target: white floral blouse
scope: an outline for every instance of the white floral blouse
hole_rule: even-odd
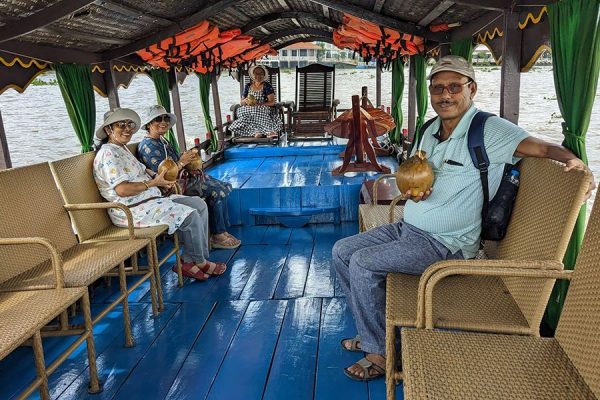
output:
[[[117,202],[127,205],[134,204],[149,198],[162,196],[160,190],[155,186],[136,195],[121,197],[115,192],[115,187],[124,182],[142,182],[151,179],[146,170],[145,165],[139,162],[128,149],[123,146],[107,143],[101,147],[98,151],[94,160],[94,178],[102,196],[109,202]],[[172,195],[168,197],[150,200],[130,208],[132,213],[135,227],[146,227],[160,225],[168,225],[168,232],[171,234],[179,228],[187,216],[193,212],[193,208],[173,202],[172,198],[183,197],[180,195]],[[118,226],[127,227],[127,219],[125,213],[118,209],[109,209],[108,213],[113,223]]]

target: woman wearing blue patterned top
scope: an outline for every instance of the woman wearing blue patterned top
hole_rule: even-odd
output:
[[[265,79],[267,72],[266,68],[260,65],[256,65],[249,69],[249,75],[252,81],[245,86],[242,98],[240,102],[241,106],[237,109],[236,118],[230,125],[229,130],[236,136],[277,138],[283,126],[275,108],[275,97],[273,88]],[[254,100],[250,100],[249,96],[253,96]]]
[[[208,206],[209,213],[209,224],[211,235],[210,241],[212,248],[236,249],[242,242],[226,231],[229,221],[227,205],[227,197],[232,189],[231,185],[213,178],[199,170],[188,174],[183,190],[186,196],[198,196],[204,199]],[[149,108],[143,121],[142,127],[148,131],[147,135],[138,145],[138,159],[153,171],[157,172],[158,166],[165,158],[169,158],[176,162],[180,170],[192,160],[194,156],[191,150],[179,155],[163,137],[166,133],[176,122],[176,118],[174,114],[167,113],[163,106],[156,105]]]

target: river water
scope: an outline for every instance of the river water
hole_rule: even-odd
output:
[[[78,154],[80,147],[68,117],[58,85],[34,86],[30,85],[22,95],[11,89],[0,96],[0,109],[5,128],[13,166],[21,166],[39,162],[59,159]],[[562,141],[561,124],[562,120],[556,99],[551,67],[535,67],[529,72],[521,75],[521,96],[519,124],[533,135],[557,143]],[[196,136],[204,138],[206,130],[199,100],[198,79],[190,75],[180,87],[184,125],[188,147]],[[337,69],[335,95],[341,102],[340,108],[351,107],[351,95],[360,94],[360,86],[368,86],[373,102],[375,95],[375,70]],[[482,110],[499,113],[500,67],[488,67],[477,69],[478,92],[475,98],[476,105]],[[144,75],[137,75],[128,88],[119,90],[121,106],[131,108],[139,112],[146,107],[155,103],[155,92],[150,78]],[[596,177],[600,175],[600,102],[596,99],[587,138],[588,157],[591,169]],[[229,111],[229,106],[239,100],[239,83],[225,74],[218,81],[223,118]],[[294,100],[295,74],[293,70],[283,70],[281,76],[281,100]],[[382,72],[382,103],[389,105],[391,97],[391,72]],[[108,100],[96,94],[97,124],[102,120],[102,116],[108,109]],[[40,78],[49,81],[55,79],[54,72],[49,72]],[[140,130],[132,140],[139,141],[143,134]],[[435,116],[429,105],[427,117]],[[406,117],[407,106],[404,98],[403,109]]]

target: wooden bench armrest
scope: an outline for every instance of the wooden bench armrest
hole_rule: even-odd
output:
[[[495,276],[500,277],[542,278],[553,279],[570,279],[572,271],[563,270],[563,263],[552,260],[543,261],[533,260],[446,260],[434,264],[428,268],[420,278],[418,290],[417,311],[417,319],[416,324],[417,328],[433,329],[433,292],[436,284],[448,276],[457,275]]]
[[[129,207],[121,203],[113,202],[104,202],[100,203],[89,203],[69,204],[65,204],[64,207],[69,211],[77,211],[99,209],[109,209],[114,208],[121,209],[125,214],[127,218],[127,227],[129,234],[129,240],[135,239],[135,235],[133,223],[133,217],[129,208]]]
[[[64,287],[64,280],[63,261],[60,254],[52,243],[48,239],[41,237],[26,237],[24,238],[0,238],[0,245],[27,245],[36,244],[46,248],[49,252],[56,281],[56,288],[60,289]]]

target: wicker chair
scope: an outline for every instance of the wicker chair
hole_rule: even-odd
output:
[[[432,274],[448,265],[503,268],[518,265],[524,267],[537,266],[535,259],[561,262],[591,177],[590,173],[579,171],[564,172],[564,165],[547,159],[527,158],[521,164],[521,186],[517,196],[510,225],[505,238],[495,246],[486,246],[487,255],[495,260],[442,261],[429,267],[421,277],[394,273],[388,275],[386,290],[386,378],[388,398],[393,399],[395,394],[395,378],[400,379],[401,375],[395,373],[396,354],[395,349],[396,327],[415,327],[416,323],[425,317],[425,305],[417,302],[419,287],[425,285]],[[429,325],[451,329],[539,336],[539,325],[554,283],[554,279],[529,280],[517,277],[483,276],[475,275],[453,276],[443,281],[435,290],[436,312],[429,316]],[[516,262],[507,260],[534,260]]]
[[[53,174],[64,201],[70,208],[71,219],[80,243],[89,243],[116,240],[121,240],[127,238],[129,233],[127,229],[113,225],[106,211],[101,209],[73,212],[71,207],[81,207],[77,204],[108,204],[100,194],[93,176],[93,162],[95,155],[94,151],[50,163]],[[158,307],[162,312],[163,306],[163,297],[160,272],[160,268],[174,253],[176,256],[176,264],[178,268],[179,285],[183,287],[183,277],[181,273],[181,263],[179,255],[179,248],[177,235],[173,235],[174,247],[160,260],[158,256],[157,238],[167,232],[167,226],[160,225],[146,228],[134,228],[134,233],[136,238],[150,239],[152,250],[148,257],[151,262],[155,267],[154,271],[157,287]],[[130,148],[136,153],[133,144]]]
[[[385,174],[378,177],[373,184],[373,199],[372,204],[359,204],[359,231],[363,232],[382,225],[392,223],[399,221],[403,218],[404,206],[397,203],[403,200],[402,194],[396,197],[392,200],[391,205],[381,205],[377,204],[377,189],[382,180],[391,178],[395,179],[395,174]]]
[[[0,283],[27,272],[31,266],[22,262],[22,252],[31,252],[35,254],[26,254],[25,259],[35,258],[40,253],[51,259],[53,279],[47,289],[10,292],[0,293],[0,361],[18,347],[24,344],[32,344],[37,378],[21,393],[19,398],[26,398],[39,388],[41,399],[49,399],[48,375],[85,341],[87,345],[88,363],[88,371],[90,378],[90,392],[95,393],[100,391],[92,331],[92,320],[90,316],[90,302],[86,287],[64,288],[62,261],[59,254],[50,242],[42,238],[14,238],[0,240]],[[42,328],[63,314],[66,309],[77,302],[80,299],[84,323],[83,328],[65,329],[60,333],[79,336],[52,364],[46,367],[42,342]],[[4,212],[11,212],[8,208],[3,208]],[[14,251],[5,251],[11,248]]]
[[[549,277],[560,279],[571,279],[570,285],[556,333],[555,338],[547,338],[464,332],[454,332],[417,329],[402,329],[403,368],[405,373],[404,390],[406,399],[579,399],[600,399],[600,269],[598,265],[600,258],[600,206],[595,206],[589,221],[582,249],[573,272],[553,270],[552,263],[541,269],[520,268],[519,263],[499,268],[478,268],[449,265],[429,277],[426,288],[418,294],[424,297],[423,302],[430,303],[436,284],[450,274],[469,274],[476,273],[500,276],[512,276],[534,281]]]
[[[0,187],[4,188],[0,193],[0,202],[3,206],[1,215],[0,238],[44,238],[55,247],[63,261],[65,288],[87,287],[103,276],[120,276],[120,295],[92,320],[94,324],[121,302],[123,309],[125,345],[129,347],[134,345],[131,331],[128,301],[128,295],[145,280],[150,278],[153,310],[157,314],[154,276],[153,271],[148,272],[135,283],[127,287],[124,261],[131,258],[135,268],[137,252],[146,247],[150,254],[153,247],[148,239],[134,239],[132,221],[127,240],[108,242],[78,243],[59,191],[56,187],[48,162],[26,167],[0,171]],[[25,245],[18,248],[2,248],[2,258],[10,260],[20,260],[24,269],[22,273],[5,276],[0,285],[0,292],[53,288],[55,284],[55,273],[52,268],[51,258],[45,254],[31,249],[31,245]],[[122,206],[104,202],[103,208]],[[118,265],[118,272],[113,271]]]

